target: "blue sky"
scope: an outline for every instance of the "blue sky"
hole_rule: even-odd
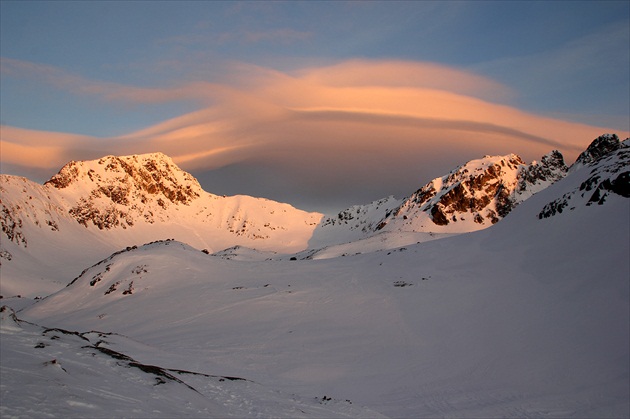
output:
[[[630,1],[615,1],[323,2],[111,2],[1,1],[1,74],[2,172],[24,175],[40,182],[54,173],[68,159],[94,158],[98,153],[113,154],[167,151],[183,167],[199,177],[205,189],[217,193],[258,195],[317,209],[412,192],[423,183],[467,159],[511,150],[527,159],[539,158],[541,148],[508,138],[503,140],[464,133],[461,140],[444,141],[441,153],[435,150],[440,133],[426,129],[414,132],[389,120],[375,128],[359,127],[355,111],[375,116],[370,126],[383,115],[464,120],[478,109],[473,99],[482,101],[495,116],[471,117],[471,122],[498,125],[544,139],[570,157],[598,131],[630,132]],[[527,131],[532,122],[509,122],[504,112],[520,112],[522,117],[550,118],[559,122],[586,126],[574,145],[560,135]],[[432,113],[432,109],[397,108],[396,103],[427,100],[429,90],[435,94],[437,108],[454,99],[444,93],[457,94],[457,112]],[[182,117],[205,133],[179,143],[191,151],[177,156],[172,125],[183,133]],[[286,112],[337,111],[335,119],[321,117],[315,129],[301,118],[278,117],[279,108]],[[39,141],[58,157],[39,164],[13,154],[36,148]],[[299,162],[302,154],[315,150],[322,140],[334,158],[322,153],[320,164],[310,167]],[[379,166],[380,181],[370,177],[365,165]],[[160,142],[136,133],[148,130],[162,136]],[[365,156],[361,167],[346,163],[355,155]],[[325,167],[335,175],[317,173],[317,167]],[[310,133],[321,130],[322,139],[309,138]],[[408,148],[404,156],[387,150]],[[384,176],[394,166],[401,173]],[[344,100],[349,91],[356,101]],[[456,136],[451,127],[444,137]],[[307,148],[295,146],[310,141]]]

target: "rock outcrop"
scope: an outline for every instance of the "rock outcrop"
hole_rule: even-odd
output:
[[[138,216],[151,223],[155,221],[156,213],[170,205],[187,205],[205,193],[195,178],[177,167],[170,158],[160,152],[150,154],[119,157],[109,156],[93,161],[70,162],[45,184],[60,190],[64,195],[69,196],[72,189],[79,198],[73,203],[70,213],[79,223],[87,226],[90,222],[100,229],[110,229],[118,226],[125,228],[133,225]]]
[[[588,206],[596,204],[603,205],[611,194],[617,195],[626,198],[630,198],[630,148],[626,142],[621,143],[615,134],[601,136],[594,140],[584,153],[583,151],[570,169],[573,174],[580,169],[589,171],[588,176],[575,188],[561,197],[545,205],[538,215],[540,219],[552,217],[566,210],[573,210],[582,205]]]
[[[603,134],[591,142],[587,149],[580,154],[573,165],[571,166],[570,170],[576,170],[581,167],[586,166],[599,161],[603,157],[614,151],[623,147],[623,145],[616,134]]]
[[[518,156],[514,154],[503,156],[486,156],[481,159],[471,161],[453,170],[449,174],[433,180],[410,196],[384,217],[378,225],[378,229],[384,229],[389,223],[401,224],[401,220],[421,219],[423,213],[435,226],[444,226],[459,223],[463,232],[473,230],[496,223],[510,212],[513,208],[533,194],[565,176],[567,169],[560,151],[555,150],[542,158],[540,162],[534,162],[528,165]]]

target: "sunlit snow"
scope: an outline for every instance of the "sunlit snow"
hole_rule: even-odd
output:
[[[257,247],[253,241],[235,242],[220,249],[203,242],[211,231],[185,222],[216,197],[181,208],[182,217],[164,212],[170,219],[153,223],[163,237],[156,237],[151,224],[108,230],[80,225],[63,211],[71,193],[57,197],[46,188],[17,178],[3,177],[3,208],[20,208],[21,233],[28,244],[2,236],[2,293],[0,413],[5,417],[588,417],[629,417],[630,389],[630,199],[626,197],[630,149],[621,147],[582,167],[518,204],[505,218],[491,227],[464,234],[447,234],[443,231],[362,230],[404,201],[391,198],[352,208],[320,229],[312,239],[301,235],[302,247],[283,246],[280,238],[269,240],[272,245]],[[274,219],[261,214],[287,209],[291,222],[309,214],[269,201],[243,197],[238,201],[217,197],[226,203],[239,202],[228,214],[246,214],[254,227]],[[570,203],[547,217],[539,215],[548,204],[563,199]],[[221,238],[227,242],[228,233],[216,232]],[[266,207],[259,215],[255,205]]]

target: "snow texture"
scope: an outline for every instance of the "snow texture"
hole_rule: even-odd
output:
[[[187,229],[177,237],[172,234],[186,220],[197,229],[204,224],[193,217],[214,201],[213,216],[236,201],[203,193],[163,155],[151,156],[174,183],[163,183],[163,190],[181,190],[185,201],[171,201],[163,212],[152,204],[171,193],[148,193],[148,189],[117,171],[115,175],[102,169],[98,182],[89,179],[89,170],[106,164],[84,163],[77,179],[62,177],[46,187],[15,177],[3,177],[2,302],[0,332],[0,414],[5,417],[620,417],[630,416],[630,210],[627,141],[606,151],[593,142],[589,161],[579,161],[568,170],[555,151],[528,166],[515,156],[487,157],[469,163],[429,183],[436,193],[425,200],[420,191],[401,201],[391,197],[322,220],[279,203],[243,197],[236,200],[254,227],[271,219],[270,211],[287,210],[288,225],[275,218],[275,227],[298,225],[299,245],[286,245],[277,237],[239,242],[239,235],[217,228],[222,223],[202,213],[215,230],[198,229],[201,239]],[[100,188],[126,184],[128,204],[116,204],[119,224],[101,228],[90,221],[83,224],[69,211],[83,199],[100,209],[114,201]],[[499,185],[509,185],[512,208],[495,223],[476,223],[471,208],[460,211],[442,199],[457,187],[488,204],[475,211],[484,217],[497,205]],[[451,208],[460,220],[430,231],[417,227],[432,222],[418,209],[429,202],[446,214]],[[220,250],[207,245],[209,231],[231,244]],[[451,224],[487,227],[464,235]],[[155,210],[153,224],[141,220],[147,209]],[[138,156],[134,167],[146,167],[147,156]],[[126,211],[135,220],[130,226],[120,214]],[[146,193],[147,207],[137,205],[141,195]],[[131,158],[104,158],[109,164]],[[109,175],[123,178],[108,183]],[[387,227],[375,228],[385,218]]]

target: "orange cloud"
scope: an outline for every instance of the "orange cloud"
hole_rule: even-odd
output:
[[[337,87],[384,87],[388,88],[405,87],[411,87],[433,89],[497,100],[504,100],[512,97],[516,94],[508,87],[489,79],[464,71],[434,63],[414,62],[391,60],[385,61],[363,60],[356,59],[321,68],[311,68],[299,70],[296,74],[302,79],[315,84]]]
[[[71,134],[38,131],[6,126],[0,126],[0,161],[4,164],[10,164],[41,169],[50,169],[59,168],[60,163],[65,164],[82,144],[89,142],[89,137]]]
[[[2,128],[2,162],[43,167],[59,167],[71,159],[95,158],[105,154],[136,154],[158,151],[168,154],[185,169],[203,171],[238,165],[242,173],[250,173],[247,182],[258,187],[256,194],[273,198],[266,188],[270,188],[254,171],[267,170],[270,178],[283,178],[297,194],[307,195],[306,188],[325,198],[326,193],[349,193],[342,184],[360,184],[377,198],[391,194],[409,193],[425,182],[466,161],[487,154],[517,153],[527,160],[537,159],[553,149],[560,149],[569,164],[597,135],[614,130],[539,116],[498,102],[507,100],[515,93],[498,83],[471,73],[435,64],[394,61],[353,60],[330,66],[285,73],[266,68],[236,63],[222,80],[191,82],[163,88],[136,88],[70,77],[53,68],[31,68],[23,63],[3,60],[3,71],[7,65],[12,69],[22,66],[29,71],[43,74],[76,92],[94,95],[105,100],[148,103],[188,100],[201,104],[201,109],[119,137],[98,139],[68,134],[30,131],[9,127]],[[616,132],[624,139],[629,132]],[[41,160],[25,156],[42,156]]]

